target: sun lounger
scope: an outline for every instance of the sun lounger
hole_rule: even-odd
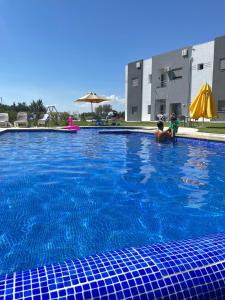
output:
[[[9,127],[7,126],[11,123],[9,123],[9,118],[8,113],[0,113],[0,127]]]
[[[38,125],[44,125],[44,126],[48,123],[49,119],[49,114],[44,114],[44,116],[40,119],[38,121]]]
[[[14,122],[14,126],[17,127],[19,127],[21,125],[25,125],[27,128],[28,124],[28,117],[27,112],[18,112],[17,116],[17,120]]]

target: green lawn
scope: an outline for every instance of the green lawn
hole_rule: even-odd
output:
[[[212,123],[208,122],[206,123],[199,123],[201,124],[197,125],[198,131],[203,132],[214,133],[218,133],[225,134],[225,123]]]
[[[198,122],[200,123],[192,123],[191,128],[196,128],[201,132],[216,133],[225,134],[225,123],[204,123]],[[117,120],[119,121],[116,121],[117,126],[130,126],[139,127],[137,126],[144,127],[156,127],[156,122],[128,122]],[[95,123],[87,122],[86,121],[84,122],[80,121],[82,122],[74,122],[77,124],[81,126],[96,126]],[[112,122],[110,121],[109,120],[108,126],[112,126]],[[165,126],[168,126],[167,122],[166,124],[165,122]],[[181,123],[180,126],[183,126],[183,123]],[[187,125],[184,127],[188,127]]]
[[[214,126],[212,126],[213,124],[210,126],[200,127],[199,130],[200,132],[215,133],[221,134],[225,134],[225,124],[221,125],[223,124],[217,124]],[[221,126],[218,126],[219,125]]]
[[[121,121],[117,123],[120,123],[121,126],[142,126],[153,127],[151,126],[155,127],[156,126],[156,122],[149,122],[151,121],[147,122],[131,122],[130,122]]]
[[[154,126],[154,127],[156,126],[156,122],[127,122],[119,120],[116,121],[116,126],[132,126],[136,127],[141,126],[146,126],[150,127]],[[95,122],[91,123],[93,122],[80,121],[78,122],[74,122],[74,124],[76,124],[80,126],[96,126]],[[112,126],[112,122],[110,120],[106,126],[109,125],[107,126]]]

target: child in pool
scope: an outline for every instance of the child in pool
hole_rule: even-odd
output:
[[[157,124],[158,129],[155,132],[156,141],[161,142],[167,142],[171,140],[171,136],[169,132],[168,131],[164,131],[164,123],[162,121],[158,121]]]
[[[175,113],[172,113],[170,119],[169,123],[169,127],[168,131],[171,133],[171,137],[174,138],[178,130],[179,124],[179,119],[178,121]]]

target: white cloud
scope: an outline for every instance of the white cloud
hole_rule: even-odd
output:
[[[125,109],[125,99],[122,97],[115,95],[111,95],[109,96],[104,96],[108,99],[110,99],[110,101],[105,103],[109,103],[113,108],[114,109],[118,111],[124,111]]]

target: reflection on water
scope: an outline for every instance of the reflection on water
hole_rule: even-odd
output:
[[[150,143],[153,142],[149,139],[145,137],[144,136],[141,140],[142,149],[138,152],[140,160],[148,164],[142,164],[142,166],[140,168],[140,174],[143,175],[143,178],[141,182],[143,184],[145,184],[150,180],[151,176],[152,173],[156,172],[156,170],[154,166],[152,165],[151,156],[151,152],[150,154],[149,149]],[[141,200],[144,201],[144,199]]]
[[[180,188],[188,189],[189,193],[187,193],[187,201],[186,206],[192,208],[200,208],[206,204],[205,200],[208,193],[207,186],[209,183],[209,166],[210,162],[208,156],[212,155],[212,152],[210,152],[205,149],[201,149],[192,146],[188,146],[186,150],[186,156],[187,158],[183,166],[180,167],[181,172],[183,175],[181,178],[182,184]]]

